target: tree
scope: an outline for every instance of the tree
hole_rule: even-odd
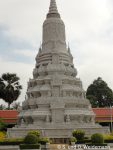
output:
[[[98,77],[97,79],[93,81],[93,82],[88,88],[86,93],[86,97],[90,100],[92,107],[108,107],[113,105],[113,91],[110,89],[105,81],[103,81],[101,77]]]
[[[1,76],[0,81],[0,98],[3,99],[7,104],[8,102],[8,109],[10,109],[10,106],[12,102],[17,100],[17,99],[21,93],[22,86],[20,85],[19,80],[20,80],[18,76],[15,74],[7,73],[5,73]]]

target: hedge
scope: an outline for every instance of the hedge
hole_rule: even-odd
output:
[[[107,144],[106,143],[100,144],[101,143],[98,143],[94,144],[86,144],[86,146],[107,146]]]
[[[28,144],[30,145],[25,144],[21,144],[19,147],[21,148],[19,149],[39,149],[40,148],[40,144]]]
[[[91,138],[92,144],[97,144],[98,143],[103,144],[104,143],[104,139],[103,135],[99,133],[96,133],[92,135]]]
[[[6,139],[2,141],[0,141],[0,145],[18,145],[23,144],[23,140],[21,139],[22,140],[18,139]]]
[[[41,140],[40,138],[38,142],[42,145],[47,145],[45,144],[50,142],[51,141],[47,138],[41,138]]]

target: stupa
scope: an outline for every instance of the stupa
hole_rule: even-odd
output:
[[[89,135],[98,132],[102,133],[108,132],[108,128],[103,128],[99,125],[95,123],[95,115],[92,110],[89,100],[86,99],[85,92],[82,87],[82,83],[78,77],[77,79],[77,71],[73,63],[73,57],[71,54],[70,49],[66,44],[65,27],[64,23],[61,18],[57,8],[55,0],[51,0],[50,3],[49,11],[47,15],[46,19],[43,24],[43,33],[42,44],[36,57],[36,65],[33,71],[33,79],[30,79],[28,83],[27,95],[25,101],[23,102],[22,109],[18,117],[18,124],[13,128],[8,130],[8,137],[22,137],[27,134],[28,131],[33,130],[40,130],[42,136],[45,136],[54,139],[67,139],[71,137],[73,129],[80,129],[85,130],[86,134]]]

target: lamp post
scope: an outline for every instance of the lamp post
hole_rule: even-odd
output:
[[[112,121],[113,123],[112,111],[113,106],[110,106],[110,110],[111,118],[111,134],[112,132]]]

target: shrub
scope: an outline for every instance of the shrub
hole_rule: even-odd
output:
[[[39,142],[41,145],[45,145],[45,144],[50,142],[51,141],[47,138],[41,138],[39,141]]]
[[[6,137],[6,136],[5,132],[1,132],[0,130],[0,141],[5,139]]]
[[[28,134],[32,134],[38,136],[36,137],[40,137],[40,131],[36,130],[35,132],[35,130],[33,131],[28,132]]]
[[[113,135],[109,134],[105,134],[103,135],[104,139],[105,140],[113,140]]]
[[[70,142],[75,142],[76,144],[77,141],[78,140],[74,137],[70,139]]]
[[[28,145],[24,144],[22,144],[18,147],[20,147],[20,149],[39,149],[40,147],[40,145],[38,144],[32,144]]]
[[[103,144],[104,142],[104,138],[102,134],[96,133],[91,136],[91,140],[93,144]]]
[[[38,143],[38,139],[36,135],[30,134],[28,134],[24,139],[24,143],[27,144],[37,144]]]
[[[90,139],[79,140],[78,139],[77,144],[86,144],[91,143],[91,139],[89,138]]]
[[[97,143],[99,144],[94,143],[96,144],[86,144],[86,146],[103,146],[101,147],[105,146],[104,147],[108,145],[105,143],[101,144]],[[96,147],[95,148],[96,150]],[[103,150],[103,149],[102,148],[102,150]]]
[[[23,139],[16,139],[12,138],[14,139],[6,139],[0,140],[0,145],[18,145],[23,144]]]
[[[1,131],[5,130],[6,126],[5,122],[1,119],[0,120],[0,131]]]
[[[80,140],[84,140],[85,132],[81,130],[74,130],[72,134],[73,134],[73,136],[78,140],[76,141]]]
[[[111,134],[104,134],[103,137],[104,137],[104,141],[107,143],[113,143],[113,135]]]

